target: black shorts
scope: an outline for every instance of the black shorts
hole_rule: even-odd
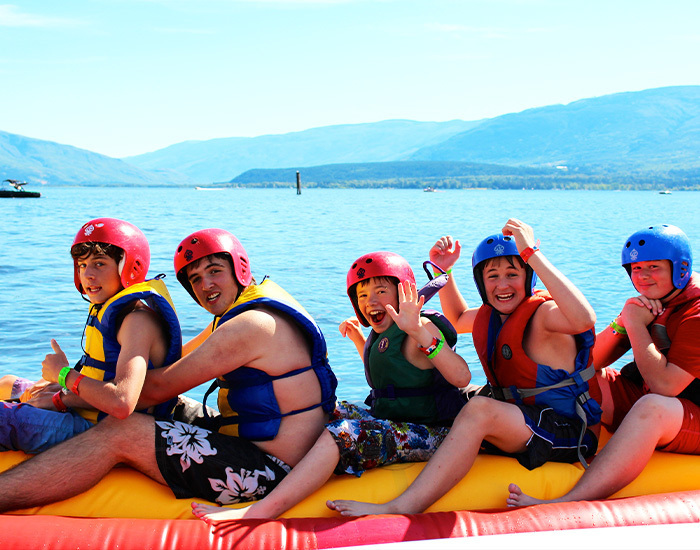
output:
[[[252,442],[238,437],[224,435],[181,422],[156,421],[155,446],[158,467],[167,484],[177,498],[197,497],[221,504],[233,504],[261,499],[275,487],[291,469],[286,463],[264,452]]]
[[[534,469],[550,461],[555,462],[573,463],[578,461],[578,442],[583,424],[580,418],[571,418],[560,414],[550,407],[538,405],[516,405],[521,409],[526,423],[532,432],[525,451],[521,453],[512,454],[504,452],[488,442],[483,441],[483,447],[487,453],[514,456],[520,464],[530,470]],[[581,454],[586,458],[592,456],[596,453],[598,445],[598,439],[590,430],[586,430],[581,445]]]

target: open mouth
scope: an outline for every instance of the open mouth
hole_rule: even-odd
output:
[[[216,292],[207,296],[207,302],[211,302],[210,303],[215,301],[219,298],[220,294],[220,292]]]
[[[496,300],[500,302],[505,302],[510,300],[516,295],[513,293],[508,293],[510,294],[506,294],[496,295]]]
[[[368,312],[369,317],[372,324],[380,324],[386,315],[386,311],[382,310],[383,311],[376,310],[374,311]]]

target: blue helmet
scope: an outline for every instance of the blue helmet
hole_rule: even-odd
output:
[[[631,264],[635,262],[661,260],[669,260],[672,265],[672,281],[675,289],[683,289],[687,284],[692,273],[692,253],[690,243],[685,233],[679,227],[664,224],[646,228],[635,233],[628,238],[622,250],[621,263],[631,277]]]
[[[505,236],[502,234],[494,234],[484,239],[476,248],[473,254],[472,260],[473,274],[476,285],[484,304],[489,304],[486,294],[483,279],[484,262],[490,259],[502,256],[515,256],[520,257],[514,238],[510,236]],[[534,290],[537,278],[532,268],[527,264],[525,264],[526,277],[525,286],[526,295],[531,296]]]

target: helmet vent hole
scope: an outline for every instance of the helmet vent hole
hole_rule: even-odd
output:
[[[641,246],[645,245],[646,241],[643,239],[642,238],[639,242],[640,247]]]
[[[191,244],[197,244],[199,239],[196,237],[195,237],[191,239]]]
[[[180,245],[177,250],[177,251],[179,254],[182,250],[182,246]]]
[[[355,269],[357,266],[357,262],[355,262],[352,266],[351,270],[352,269]]]
[[[373,260],[372,258],[368,258],[367,260],[366,258],[366,263],[368,264],[372,262]]]
[[[494,239],[488,239],[487,242],[487,244],[490,244],[494,242]]]
[[[509,236],[505,236],[504,239],[506,241],[510,241],[511,239],[511,237]]]

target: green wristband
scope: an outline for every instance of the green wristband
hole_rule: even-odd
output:
[[[63,387],[63,388],[68,389],[66,385],[66,378],[68,373],[70,372],[71,368],[70,366],[64,366],[60,371],[57,378],[58,383]]]
[[[427,358],[431,360],[435,358],[441,350],[444,344],[444,339],[440,339],[437,345],[434,350],[427,355]]]
[[[612,328],[613,332],[619,334],[623,335],[627,335],[627,332],[625,328],[617,323],[615,319],[611,321],[610,326]]]

